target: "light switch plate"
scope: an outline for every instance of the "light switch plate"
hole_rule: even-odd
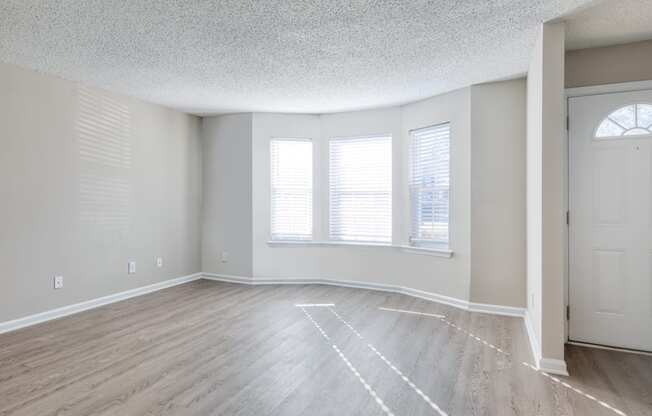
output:
[[[128,263],[128,274],[135,274],[136,272],[136,263],[135,261],[131,261],[129,262]]]
[[[158,268],[162,268],[163,266],[163,258],[161,257],[157,257],[156,260],[156,264]]]

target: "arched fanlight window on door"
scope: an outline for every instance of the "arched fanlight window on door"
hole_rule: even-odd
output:
[[[609,114],[600,124],[597,129],[595,135],[596,138],[642,135],[652,135],[652,105],[648,104],[633,104],[618,109]]]

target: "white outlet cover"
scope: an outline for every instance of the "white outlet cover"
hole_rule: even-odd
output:
[[[163,268],[163,258],[161,257],[157,257],[156,259],[156,263],[157,267],[161,268],[162,266]]]
[[[135,261],[131,261],[129,262],[128,263],[128,274],[135,274],[136,272],[136,263]]]
[[[229,257],[229,253],[226,251],[222,251],[221,256],[221,261],[224,262],[228,262]]]
[[[63,282],[63,276],[55,276],[53,280],[54,280],[54,289],[59,289],[63,288],[64,283]]]

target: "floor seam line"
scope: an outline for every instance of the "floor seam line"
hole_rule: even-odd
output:
[[[328,335],[305,308],[300,306],[301,309],[311,322],[315,326],[326,341],[328,341],[333,349],[339,357],[346,365],[375,401],[388,416],[395,416],[394,414],[375,391],[362,376],[357,369],[344,354],[334,342],[331,342],[331,339]]]
[[[388,359],[370,343],[367,341],[367,347],[377,356],[396,374],[435,411],[441,416],[448,416],[448,414],[444,411],[426,394],[411,380]],[[359,340],[366,342],[365,338],[347,321],[336,312],[333,307],[328,307],[328,310],[357,336]]]

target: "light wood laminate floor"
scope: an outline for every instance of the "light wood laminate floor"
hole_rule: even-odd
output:
[[[48,415],[483,415],[652,415],[652,357],[569,346],[567,352],[571,377],[552,378],[530,367],[532,359],[522,319],[467,312],[403,295],[319,285],[248,286],[207,281],[197,281],[0,336],[0,415],[23,416]],[[307,303],[332,303],[335,307],[295,307]],[[395,310],[422,312],[428,316]]]

